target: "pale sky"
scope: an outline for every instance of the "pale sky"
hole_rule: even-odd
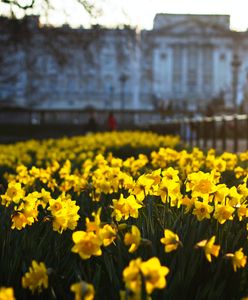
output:
[[[231,29],[236,30],[243,31],[248,29],[248,17],[247,0],[98,0],[104,12],[104,15],[98,19],[99,23],[108,26],[115,26],[119,24],[128,23],[134,26],[139,26],[139,28],[151,29],[152,28],[154,16],[158,13],[172,13],[201,14],[227,14],[231,16]],[[55,10],[49,14],[49,22],[55,25],[60,25],[64,23],[68,23],[74,27],[81,25],[88,26],[90,22],[89,18],[82,8],[72,0],[53,0]],[[41,20],[45,23],[45,17]]]
[[[248,11],[247,7],[248,1],[246,0],[126,0],[120,1],[116,0],[112,0],[111,3],[121,3],[126,12],[130,17],[131,24],[138,25],[142,28],[152,28],[153,22],[154,17],[156,13],[175,13],[198,14],[227,14],[231,16],[231,28],[235,30],[246,30],[248,27]],[[105,20],[110,21],[108,20],[112,19],[118,20],[117,13],[115,16],[114,11],[108,15],[106,14]]]

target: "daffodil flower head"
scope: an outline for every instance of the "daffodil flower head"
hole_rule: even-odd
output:
[[[247,260],[247,256],[243,253],[243,248],[240,248],[240,249],[236,251],[233,253],[228,253],[224,256],[227,258],[231,259],[234,271],[236,272],[238,268],[244,268],[246,264]]]
[[[227,205],[222,204],[218,204],[215,206],[215,210],[213,216],[220,224],[224,224],[227,220],[233,220],[233,216],[231,215],[234,213],[235,209],[231,206],[227,204]]]
[[[141,268],[142,275],[145,281],[146,291],[149,295],[153,292],[154,289],[162,289],[166,287],[166,280],[165,276],[169,273],[169,269],[165,266],[161,266],[159,259],[157,257],[153,257],[147,261],[141,263],[140,270]]]
[[[181,242],[180,241],[178,235],[171,231],[172,230],[166,229],[164,231],[164,237],[160,239],[161,243],[165,245],[165,252],[168,253],[177,249]]]
[[[0,287],[0,300],[14,300],[16,299],[14,295],[14,291],[12,287]]]
[[[138,209],[142,207],[143,206],[139,203],[138,202],[134,196],[135,195],[130,195],[126,198],[124,198],[123,194],[121,194],[119,200],[114,199],[113,202],[113,206],[114,212],[113,210],[112,216],[115,217],[116,220],[119,221],[122,219],[127,220],[129,217],[138,218]]]
[[[75,295],[75,300],[94,300],[95,290],[93,285],[88,283],[84,281],[80,281],[80,282],[72,284],[70,288],[70,289]]]
[[[106,224],[101,228],[99,230],[99,236],[102,240],[103,246],[107,247],[108,246],[116,239],[117,234],[117,230],[116,226],[110,224]]]
[[[93,232],[77,231],[72,233],[72,238],[75,245],[72,247],[71,251],[75,253],[78,253],[82,259],[89,259],[92,255],[96,256],[100,256],[102,253],[101,248],[100,248],[102,244],[102,239],[96,234]]]
[[[32,292],[33,293],[37,291],[38,291],[39,294],[41,292],[43,288],[48,288],[48,274],[47,269],[44,263],[43,262],[39,263],[37,261],[33,260],[28,272],[26,272],[22,278],[22,284],[23,288],[29,288]]]
[[[140,268],[142,260],[141,258],[136,258],[138,259],[132,260],[130,261],[128,266],[123,270],[123,279],[125,283],[127,289],[129,289],[133,292],[135,293],[139,293],[141,290],[142,281],[141,276]]]
[[[212,259],[211,255],[217,257],[218,257],[220,248],[220,247],[221,246],[213,244],[215,243],[216,236],[212,236],[209,240],[203,240],[197,243],[196,246],[198,248],[202,248],[204,250],[206,258],[210,263],[212,260]]]
[[[198,220],[198,221],[202,221],[204,219],[210,219],[211,216],[210,215],[214,208],[213,207],[207,203],[209,202],[203,201],[204,202],[196,200],[194,203],[194,208],[192,214],[196,216]]]
[[[137,226],[133,225],[132,225],[131,229],[131,233],[127,232],[124,237],[124,244],[128,246],[130,245],[130,247],[128,251],[131,253],[135,252],[138,248],[140,244],[141,240],[141,234]]]

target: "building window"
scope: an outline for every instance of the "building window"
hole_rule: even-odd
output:
[[[165,53],[161,53],[160,56],[161,59],[164,60],[167,58],[167,54]]]
[[[203,90],[207,91],[205,92],[211,91],[212,87],[213,75],[213,51],[212,47],[204,47],[202,50],[202,58],[203,62],[202,66],[203,76]]]
[[[56,62],[54,58],[50,56],[47,56],[47,74],[56,74],[58,70],[57,71],[57,67]]]
[[[114,69],[114,58],[113,58],[114,56],[112,52],[112,50],[108,49],[103,51],[101,57],[102,55],[101,59],[102,65],[104,69],[106,69],[110,70]]]
[[[220,60],[225,60],[226,58],[225,54],[223,53],[221,54],[220,55]]]
[[[195,91],[197,87],[197,78],[198,60],[198,50],[196,46],[189,46],[187,50],[188,50],[187,60],[188,64],[187,73],[187,81],[188,91]]]
[[[176,93],[180,93],[182,90],[182,49],[181,45],[177,45],[173,47],[173,72],[172,76],[173,82],[173,91]]]

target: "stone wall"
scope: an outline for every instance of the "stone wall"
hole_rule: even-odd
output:
[[[248,32],[232,32],[229,28],[229,16],[223,15],[218,16],[198,15],[178,15],[158,14],[154,20],[154,29],[138,32],[131,28],[115,29],[107,29],[96,26],[91,29],[73,29],[66,26],[58,28],[40,26],[38,17],[29,17],[23,20],[11,20],[4,18],[0,18],[0,106],[16,106],[41,109],[86,109],[90,108],[111,110],[128,109],[166,110],[171,107],[175,110],[181,109],[190,110],[203,110],[212,102],[223,100],[227,107],[232,107],[236,96],[237,102],[241,102],[243,98],[243,90],[247,84],[248,62]],[[233,61],[234,54],[240,59],[240,65],[234,70]],[[238,75],[234,79],[234,72]]]

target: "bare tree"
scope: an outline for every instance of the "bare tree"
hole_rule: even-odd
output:
[[[50,10],[54,9],[53,4],[53,0],[29,0],[25,1],[21,0],[0,0],[0,4],[3,3],[9,6],[9,12],[10,10],[12,16],[15,16],[15,13],[18,9],[20,12],[20,10],[25,14],[30,11],[34,9],[37,5],[41,5],[42,9],[41,14],[47,13],[48,10]],[[88,14],[93,17],[96,18],[102,13],[102,10],[99,4],[103,1],[91,0],[70,0],[73,2],[79,3]]]
[[[82,49],[83,58],[91,67],[95,64],[93,51],[91,45],[99,45],[98,49],[100,49],[106,30],[99,25],[93,25],[90,30],[78,28],[72,31],[64,26],[60,28],[55,28],[52,26],[39,26],[39,18],[31,15],[37,11],[37,6],[43,5],[44,10],[39,13],[44,16],[49,10],[53,10],[53,0],[0,0],[0,8],[2,3],[9,8],[12,18],[0,18],[0,62],[1,66],[0,71],[0,105],[14,106],[18,103],[25,105],[25,101],[31,105],[35,105],[40,102],[39,95],[45,95],[39,92],[40,86],[36,84],[42,81],[44,76],[40,70],[48,63],[47,59],[55,59],[54,63],[59,74],[65,65],[70,65],[70,61],[74,55],[73,51],[77,51],[78,48]],[[79,3],[90,16],[97,21],[97,16],[101,15],[100,5],[109,0],[69,0],[72,2]],[[133,47],[132,43],[125,44],[126,38],[119,46],[119,56],[117,61],[123,65],[124,62],[129,63],[123,49],[128,47]],[[129,26],[124,27],[126,34],[130,36],[131,41],[133,32]],[[25,18],[19,19],[14,14],[18,11],[22,11]],[[17,101],[14,99],[24,99]]]
[[[0,18],[0,62],[1,66],[0,71],[0,105],[9,106],[22,105],[27,102],[31,105],[35,105],[40,102],[39,95],[45,96],[45,94],[40,92],[41,85],[44,80],[46,66],[52,60],[53,67],[59,73],[67,66],[73,65],[73,59],[78,49],[81,49],[82,59],[86,60],[92,67],[94,63],[92,49],[91,45],[97,43],[101,49],[101,40],[105,33],[105,29],[98,26],[89,30],[85,29],[77,29],[73,30],[68,27],[55,28],[50,26],[41,27],[37,26],[39,17],[29,17],[20,20],[16,19]]]

